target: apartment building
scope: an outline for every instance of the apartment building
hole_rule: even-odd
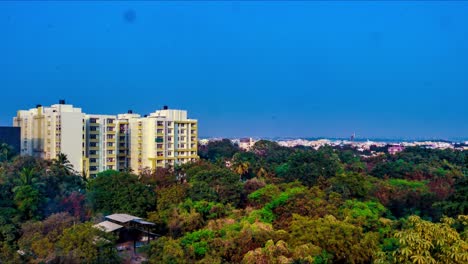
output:
[[[198,133],[197,120],[187,118],[187,111],[164,108],[148,115],[142,116],[135,114],[130,110],[126,114],[108,115],[82,114],[81,109],[65,104],[65,100],[60,100],[59,104],[48,107],[39,106],[29,110],[19,110],[14,120],[14,126],[21,127],[21,154],[51,159],[55,158],[59,153],[66,153],[75,170],[93,178],[99,172],[110,169],[117,170],[133,169],[137,173],[147,169],[153,169],[173,166],[198,159],[197,150]]]
[[[45,107],[38,105],[34,108],[27,110],[19,110],[16,117],[13,118],[13,126],[21,128],[20,154],[49,159],[53,159],[60,153],[66,153],[70,162],[76,171],[81,172],[83,169],[84,143],[84,135],[85,131],[84,122],[84,113],[82,113],[81,108],[76,108],[71,105],[67,105],[64,100],[60,100],[59,104],[55,104],[49,107]]]
[[[130,161],[130,167],[139,173],[146,168],[168,167],[184,163],[198,159],[197,149],[198,135],[197,120],[187,118],[187,111],[183,110],[175,110],[164,107],[163,109],[142,117],[134,115],[119,115],[119,120],[128,122],[128,129],[131,131],[129,141],[129,152],[132,153]]]

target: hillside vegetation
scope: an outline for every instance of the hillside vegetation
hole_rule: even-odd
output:
[[[127,213],[143,217],[157,224],[155,231],[162,236],[144,248],[149,263],[437,263],[468,263],[468,152],[417,148],[408,148],[397,154],[363,158],[355,150],[324,147],[317,150],[309,148],[287,148],[270,141],[258,141],[251,151],[245,152],[226,140],[210,143],[199,150],[201,160],[171,169],[148,170],[138,176],[131,172],[104,171],[93,179],[82,179],[70,166],[65,155],[53,161],[4,154],[0,164],[0,263],[118,263],[122,261],[114,249],[116,238],[92,227],[93,223],[102,220],[104,215],[115,213]]]

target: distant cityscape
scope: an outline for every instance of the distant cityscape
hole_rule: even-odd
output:
[[[311,139],[293,139],[289,138],[285,139],[264,139],[277,142],[280,146],[289,147],[295,147],[302,146],[317,149],[324,146],[343,147],[347,146],[355,149],[360,152],[369,152],[374,155],[378,155],[379,152],[372,149],[381,148],[379,149],[386,148],[390,154],[394,154],[403,150],[407,147],[420,147],[432,149],[451,149],[463,151],[464,150],[468,150],[468,141],[427,140],[415,140],[411,141],[401,140],[371,140],[355,139],[351,136],[350,139],[329,139],[325,138]],[[240,149],[249,150],[258,141],[263,139],[261,138],[232,138],[231,142],[238,145]],[[205,145],[212,141],[222,140],[222,138],[204,138],[199,140],[199,145]]]

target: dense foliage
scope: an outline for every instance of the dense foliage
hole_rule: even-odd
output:
[[[104,171],[92,179],[84,179],[75,174],[64,155],[50,161],[3,154],[0,163],[0,263],[117,263],[121,261],[114,249],[116,238],[92,227],[94,222],[101,220],[103,215],[111,213],[128,213],[142,217],[157,224],[155,231],[162,236],[145,248],[148,263],[427,263],[468,263],[468,152],[462,151],[409,148],[394,155],[365,156],[351,148],[287,148],[266,140],[258,141],[250,152],[243,151],[226,140],[209,143],[200,149],[201,160],[170,169],[147,170],[138,176],[128,172]]]

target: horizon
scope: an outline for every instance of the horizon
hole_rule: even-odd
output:
[[[60,97],[89,114],[111,114],[126,113],[129,108],[143,116],[166,105],[170,108],[187,110],[189,118],[198,119],[200,135],[229,138],[251,137],[268,138],[348,138],[354,131],[359,138],[417,139],[468,139],[468,109],[462,98],[468,98],[468,28],[462,25],[468,24],[468,2],[378,2],[374,3],[346,2],[77,2],[70,3],[50,2],[1,2],[0,7],[0,33],[5,39],[0,44],[0,84],[4,101],[0,113],[0,126],[10,126],[17,110],[33,108],[37,103],[46,106],[57,103]]]

